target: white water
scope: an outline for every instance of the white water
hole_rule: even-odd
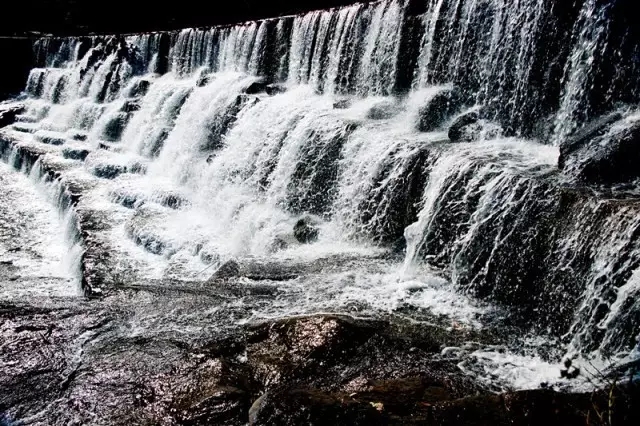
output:
[[[0,283],[3,299],[8,300],[25,296],[34,297],[68,297],[80,295],[76,271],[78,248],[73,246],[72,238],[67,231],[69,216],[63,212],[57,211],[50,198],[56,193],[56,188],[41,181],[38,173],[33,173],[29,176],[14,170],[2,162],[0,166],[0,185],[3,189],[0,193],[0,269],[2,276]]]

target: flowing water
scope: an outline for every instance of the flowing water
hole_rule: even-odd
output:
[[[81,193],[72,223],[91,223],[81,257],[72,237],[64,249],[43,240],[56,236],[51,212],[33,201],[34,228],[43,229],[28,246],[47,247],[44,265],[55,263],[65,250],[71,250],[85,292],[108,292],[120,284],[172,279],[203,283],[230,259],[246,265],[263,265],[268,282],[276,281],[281,293],[272,303],[255,305],[241,321],[327,311],[372,315],[386,311],[420,318],[422,311],[473,327],[508,324],[522,331],[510,349],[488,347],[473,351],[460,368],[498,383],[522,389],[557,380],[558,367],[565,354],[602,367],[630,359],[638,340],[639,199],[616,199],[581,190],[558,172],[558,144],[602,107],[590,104],[599,62],[616,46],[608,42],[607,8],[587,0],[565,10],[555,2],[539,0],[427,0],[417,16],[406,1],[392,0],[217,28],[114,37],[44,38],[34,45],[38,66],[32,70],[25,91],[26,112],[10,130],[18,142],[4,147],[6,159],[33,151],[44,154],[30,169],[56,171],[54,182]],[[454,115],[425,133],[416,126],[427,102],[454,87],[461,91],[460,113],[482,107],[487,124],[503,128],[471,143],[449,144],[447,129]],[[317,230],[317,239],[304,244],[293,233],[300,220]],[[291,277],[269,275],[273,265],[297,270]],[[551,124],[546,138],[534,136],[537,122]],[[8,259],[24,270],[32,268],[28,259]],[[32,194],[33,189],[7,187],[8,198],[17,190]],[[56,284],[56,292],[73,293],[71,284],[65,289]],[[611,106],[624,97],[609,93]],[[11,249],[0,245],[3,260]],[[550,30],[560,23],[570,28]]]

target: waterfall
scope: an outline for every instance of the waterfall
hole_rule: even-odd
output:
[[[597,113],[620,110],[624,116],[623,133],[638,123],[630,114],[637,94],[608,91],[606,104],[596,102],[602,82],[612,77],[603,62],[607,56],[623,50],[607,37],[611,30],[610,9],[593,0],[568,5],[546,0],[427,0],[416,16],[414,0],[388,0],[228,26],[122,36],[46,38],[34,42],[35,63],[25,88],[26,110],[4,134],[23,139],[24,150],[47,157],[47,170],[80,193],[76,207],[83,218],[99,217],[85,233],[91,235],[83,269],[97,289],[113,286],[112,264],[126,269],[131,277],[206,280],[201,271],[214,270],[230,259],[305,262],[339,258],[358,259],[357,273],[366,274],[382,261],[392,282],[380,287],[393,288],[414,279],[440,283],[459,295],[505,308],[510,321],[529,332],[558,339],[569,355],[620,360],[638,344],[639,204],[633,181],[622,188],[586,187],[558,168],[559,150]],[[327,290],[337,301],[355,286]],[[299,227],[311,229],[308,239],[299,237]]]

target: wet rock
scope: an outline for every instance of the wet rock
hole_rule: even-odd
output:
[[[38,120],[38,118],[30,115],[24,115],[20,114],[22,115],[17,115],[15,118],[15,122],[20,123],[36,123]]]
[[[0,105],[0,128],[2,128],[12,124],[16,121],[16,117],[23,113],[27,108],[22,104],[9,104],[7,105]]]
[[[84,161],[90,153],[90,151],[86,149],[66,148],[62,150],[62,153],[64,158],[68,159]]]
[[[373,120],[379,120],[390,119],[398,113],[399,109],[397,103],[391,100],[383,100],[373,105],[367,112],[366,118]]]
[[[504,130],[496,124],[481,118],[481,113],[475,111],[464,114],[455,119],[449,129],[448,134],[449,140],[454,143],[465,142],[474,142],[479,140],[494,139],[502,135]]]
[[[151,85],[150,81],[144,79],[140,79],[133,83],[130,88],[128,93],[128,97],[133,98],[140,98],[146,95]]]
[[[250,425],[319,425],[323,424],[340,425],[380,425],[387,424],[385,416],[369,403],[350,398],[345,394],[332,394],[313,389],[302,389],[288,389],[266,395],[260,406],[255,408],[250,417]]]
[[[93,167],[93,174],[98,177],[105,179],[109,179],[111,180],[117,177],[122,174],[127,173],[127,167],[123,165],[109,164],[100,164]]]
[[[640,171],[637,166],[640,161],[640,121],[621,121],[613,124],[606,131],[601,127],[595,132],[595,136],[584,138],[584,142],[576,142],[564,150],[564,154],[559,161],[559,165],[567,175],[582,183],[598,185],[610,185],[628,183],[632,182],[640,178]]]
[[[429,132],[434,131],[442,127],[462,106],[462,96],[460,92],[457,88],[446,88],[433,95],[419,110],[419,117],[417,125],[417,130],[424,132]]]
[[[233,260],[229,260],[220,267],[214,274],[210,279],[210,281],[214,281],[223,280],[239,276],[241,271],[241,266],[237,261]]]
[[[86,133],[77,132],[73,132],[69,135],[70,139],[77,141],[86,141],[88,136],[87,135]]]
[[[278,94],[285,93],[287,90],[286,86],[281,84],[270,84],[265,87],[265,89],[266,93],[271,96],[273,96]]]
[[[318,221],[308,215],[298,220],[294,227],[294,236],[300,243],[305,244],[315,242],[318,238],[319,234]]]
[[[196,87],[203,87],[207,85],[212,81],[213,81],[214,76],[211,75],[206,73],[201,73],[198,77],[196,83]]]
[[[469,138],[470,134],[468,130],[469,126],[477,124],[480,119],[480,112],[475,110],[470,112],[459,115],[453,122],[449,128],[448,132],[448,136],[451,142],[468,142],[472,140],[472,138]]]
[[[44,131],[37,131],[34,135],[35,139],[45,144],[58,146],[66,144],[66,139],[65,135],[56,132]]]
[[[562,169],[565,167],[568,157],[575,152],[580,150],[586,146],[592,144],[594,139],[602,136],[610,129],[613,124],[623,118],[622,114],[618,112],[614,112],[597,118],[580,129],[567,140],[561,143],[560,149],[559,168]]]
[[[293,279],[299,276],[300,270],[295,266],[275,262],[245,261],[241,263],[234,260],[230,260],[221,266],[208,281],[210,283],[216,283],[229,280],[231,278],[244,277],[253,281],[284,281]]]
[[[333,103],[333,108],[336,109],[347,109],[351,107],[352,105],[352,100],[347,98],[346,99],[342,99],[337,101]]]
[[[23,133],[34,133],[38,130],[37,129],[36,125],[29,123],[16,123],[11,126],[12,130]]]
[[[140,110],[141,106],[139,101],[137,100],[126,100],[121,110],[123,112],[128,113],[132,113]]]
[[[106,141],[111,142],[115,142],[119,141],[127,125],[130,118],[130,114],[126,112],[120,112],[111,117],[110,118],[103,129],[102,136]]]
[[[266,92],[268,86],[265,82],[257,81],[252,83],[244,90],[245,95],[246,94],[257,94]]]

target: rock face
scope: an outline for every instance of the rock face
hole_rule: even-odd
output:
[[[597,185],[611,185],[629,183],[634,181],[640,177],[640,171],[637,166],[640,161],[640,121],[630,118],[622,121],[619,114],[615,113],[594,121],[578,132],[568,141],[562,145],[559,166],[567,175],[581,183]]]
[[[462,105],[462,97],[458,89],[454,88],[447,88],[440,91],[427,100],[425,104],[419,109],[419,119],[417,125],[417,130],[424,132],[430,132],[438,129],[460,109]]]
[[[21,114],[25,111],[25,106],[22,104],[8,104],[6,105],[0,105],[0,128],[2,128],[12,124],[16,121],[16,117]]]
[[[560,147],[559,168],[564,169],[568,157],[575,152],[580,150],[592,142],[594,138],[601,136],[610,128],[613,123],[622,119],[622,114],[615,112],[598,118],[589,123],[579,130],[570,138],[566,141],[563,141]]]

